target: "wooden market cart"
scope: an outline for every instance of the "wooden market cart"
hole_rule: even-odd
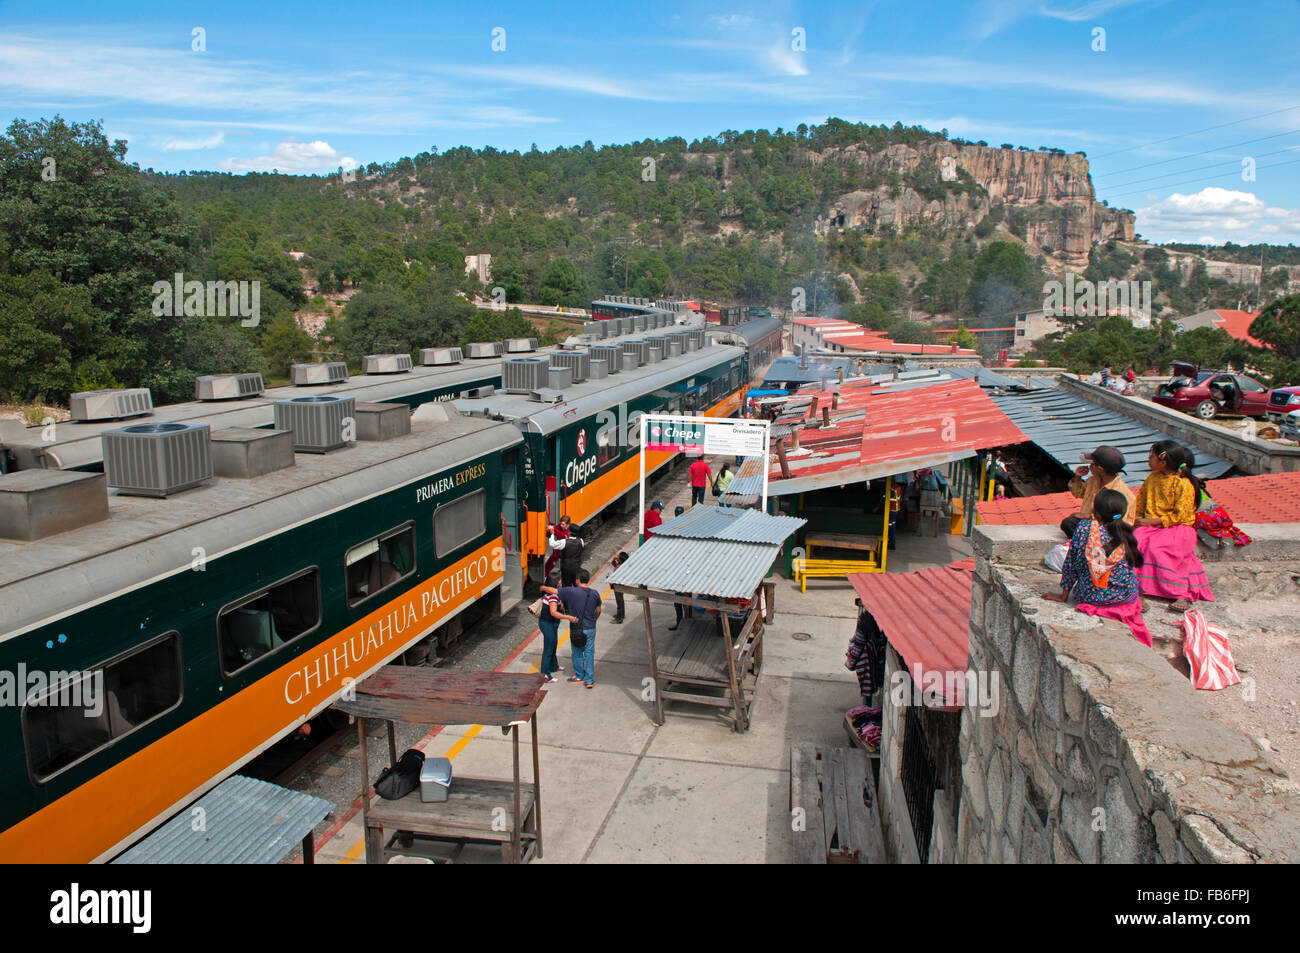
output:
[[[544,675],[494,672],[457,672],[426,668],[389,665],[356,685],[354,697],[339,699],[333,707],[356,718],[363,778],[362,802],[367,863],[386,863],[390,855],[399,854],[448,859],[432,849],[439,845],[456,844],[458,853],[466,844],[497,843],[501,848],[503,862],[523,863],[542,856],[542,846],[537,709],[546,694]],[[513,781],[503,781],[454,776],[445,802],[423,802],[418,789],[397,801],[374,797],[371,785],[366,722],[377,717],[387,722],[390,763],[397,764],[395,722],[445,726],[464,725],[498,726],[513,739]],[[519,725],[531,725],[532,782],[521,782]]]
[[[730,709],[726,717],[735,732],[744,732],[749,728],[750,712],[762,663],[764,626],[773,620],[774,582],[760,583],[740,621],[728,617],[738,607],[725,600],[653,589],[645,586],[631,587],[614,584],[615,589],[643,599],[642,606],[648,644],[651,675],[654,681],[655,724],[664,724],[664,700],[676,700]],[[681,620],[675,633],[661,632],[657,639],[651,606],[652,600],[661,606],[673,603],[693,607],[697,614]],[[661,615],[662,622],[674,616]]]

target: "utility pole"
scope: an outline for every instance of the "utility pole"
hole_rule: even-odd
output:
[[[638,239],[633,236],[625,236],[618,238],[612,239],[611,243],[614,247],[614,252],[611,263],[612,277],[616,277],[617,268],[621,258],[624,267],[624,295],[628,289],[630,265],[630,247],[638,243]]]

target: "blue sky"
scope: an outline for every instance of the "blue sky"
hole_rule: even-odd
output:
[[[1237,5],[1186,0],[976,0],[966,3],[885,0],[854,3],[655,2],[405,3],[83,3],[0,5],[0,117],[102,119],[108,136],[129,140],[129,160],[160,170],[200,169],[317,172],[465,144],[511,149],[682,136],[688,140],[727,129],[786,128],[835,116],[854,121],[915,123],[973,140],[1088,152],[1099,198],[1138,211],[1138,231],[1150,241],[1300,241],[1300,1],[1273,0]],[[1254,159],[1254,179],[1243,177],[1244,159]]]

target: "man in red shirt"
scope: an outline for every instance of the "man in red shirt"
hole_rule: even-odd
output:
[[[701,458],[691,464],[689,468],[692,496],[691,506],[705,501],[705,489],[708,485],[712,472],[705,459]]]
[[[643,532],[645,540],[651,538],[653,534],[653,529],[661,525],[663,521],[660,512],[664,505],[660,502],[656,501],[645,514]]]

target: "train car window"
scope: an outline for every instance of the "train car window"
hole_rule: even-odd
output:
[[[354,547],[345,554],[346,589],[349,607],[353,607],[394,585],[414,572],[416,568],[415,528],[412,522]]]
[[[734,391],[739,389],[740,381],[740,372],[738,368],[732,367],[730,374],[730,381],[731,379],[730,389]]]
[[[617,432],[616,427],[610,427],[606,426],[599,429],[597,433],[597,466],[602,469],[611,463],[617,461],[619,454],[619,448],[616,444]]]
[[[433,518],[436,555],[440,558],[482,535],[485,530],[485,508],[486,492],[480,489],[462,498],[438,507]]]
[[[218,631],[223,673],[229,677],[258,659],[317,628],[321,620],[321,604],[319,570],[313,567],[223,609],[218,616]]]
[[[71,673],[41,693],[28,696],[22,709],[22,727],[31,774],[41,784],[74,764],[131,733],[176,707],[181,699],[182,685],[179,632],[172,631],[115,659],[84,672]]]
[[[680,415],[683,405],[681,397],[673,397],[668,404],[668,413],[671,415]]]

